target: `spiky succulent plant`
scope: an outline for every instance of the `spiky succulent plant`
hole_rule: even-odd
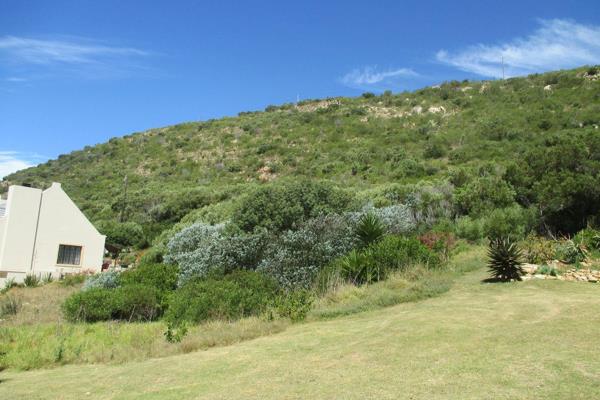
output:
[[[522,264],[522,253],[515,242],[513,242],[508,238],[499,238],[490,240],[488,251],[488,258],[489,256],[488,267],[493,279],[501,281],[521,280],[521,276],[524,272],[521,266]]]

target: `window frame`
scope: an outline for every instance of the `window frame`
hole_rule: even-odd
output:
[[[57,266],[68,267],[81,267],[84,251],[84,246],[79,244],[75,244],[59,243],[56,258],[56,264]],[[80,249],[79,256],[79,264],[68,264],[60,263],[60,258],[59,260],[61,246],[70,247],[76,247]]]

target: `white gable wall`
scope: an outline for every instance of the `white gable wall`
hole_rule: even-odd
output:
[[[43,192],[34,262],[34,267],[37,273],[51,272],[66,273],[76,272],[83,269],[89,269],[99,272],[101,268],[104,252],[105,236],[101,235],[61,188],[60,184],[54,183],[51,187]],[[57,265],[59,244],[78,246],[82,246],[81,262],[80,266]]]
[[[0,245],[0,270],[12,273],[26,274],[30,272],[32,265],[32,259],[36,228],[42,192],[40,189],[18,186],[10,186],[8,194],[8,200],[6,214],[3,218],[4,231]]]
[[[62,273],[71,273],[87,270],[100,271],[104,254],[105,236],[101,235],[72,201],[58,183],[54,183],[50,188],[44,191],[32,188],[19,186],[10,186],[6,214],[0,218],[0,286],[7,279],[13,278],[20,283],[27,274],[41,275],[45,273],[52,273],[56,278]],[[60,244],[82,247],[80,265],[57,265]]]

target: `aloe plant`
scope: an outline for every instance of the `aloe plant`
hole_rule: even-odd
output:
[[[522,253],[515,242],[513,242],[508,238],[498,238],[490,241],[488,252],[489,261],[488,262],[489,271],[491,274],[493,279],[501,281],[521,280],[521,276],[524,272],[522,268]]]

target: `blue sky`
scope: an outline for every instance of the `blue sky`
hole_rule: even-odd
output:
[[[600,63],[600,2],[596,1],[407,1],[313,1],[293,2],[271,1],[90,1],[84,0],[60,1],[0,0],[0,178],[8,173],[113,137],[186,121],[214,118],[299,99],[333,96],[355,96],[365,91],[408,90],[447,80],[498,78],[501,74],[500,60],[504,58],[507,76]]]

